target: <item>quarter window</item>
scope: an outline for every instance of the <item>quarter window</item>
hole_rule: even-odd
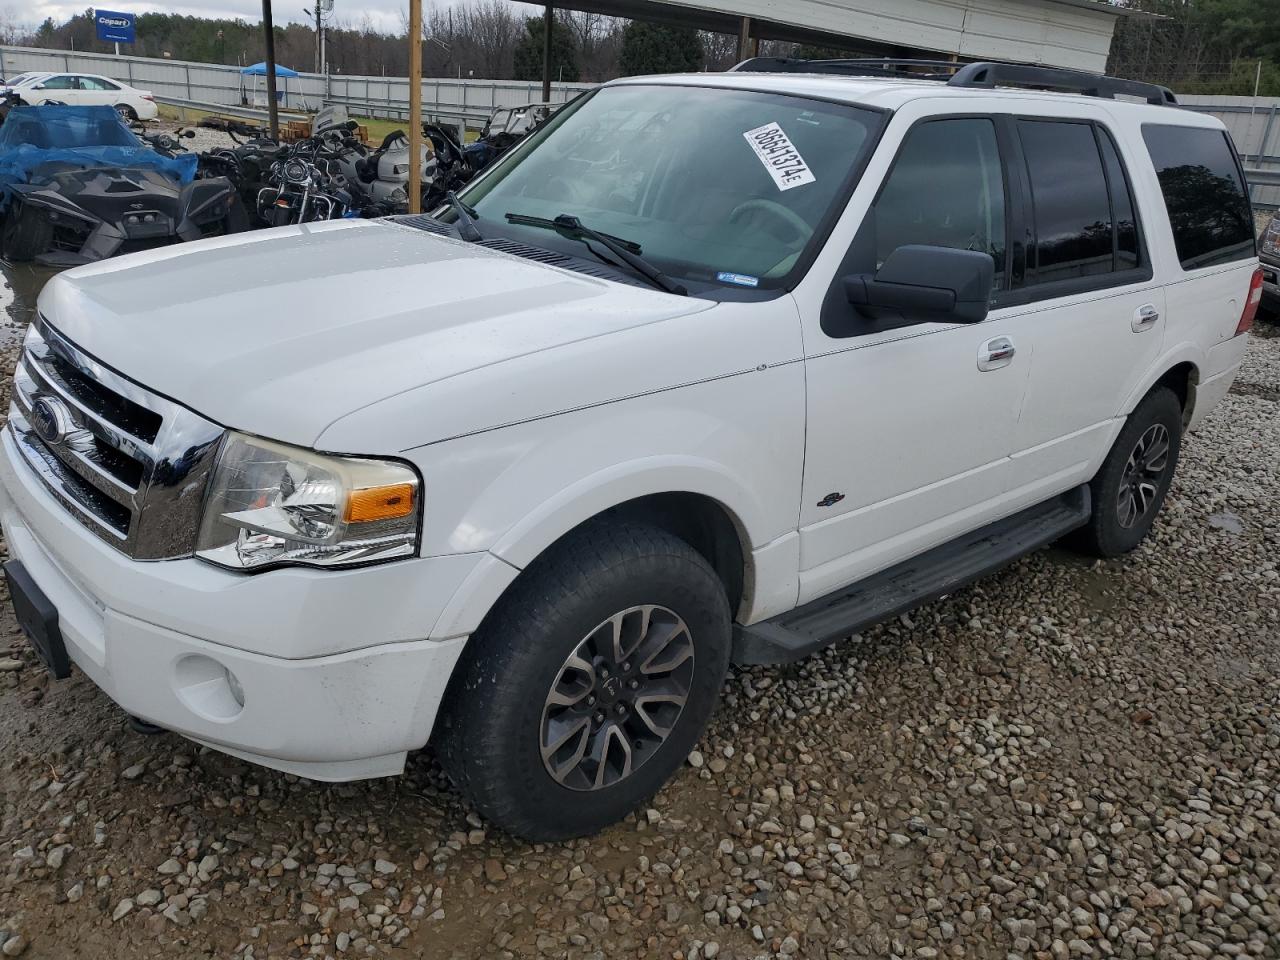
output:
[[[877,269],[897,247],[909,244],[925,244],[990,253],[995,262],[995,290],[1008,286],[1005,268],[1006,224],[1004,180],[994,124],[990,119],[960,118],[925,122],[910,130],[868,220],[873,228]]]
[[[1252,211],[1234,150],[1225,132],[1209,128],[1166,125],[1144,125],[1143,134],[1161,186],[1179,259],[1185,270],[1252,257],[1255,253]]]

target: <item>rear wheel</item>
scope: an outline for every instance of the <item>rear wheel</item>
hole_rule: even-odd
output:
[[[553,840],[591,834],[620,819],[649,799],[679,767],[702,733],[718,698],[730,654],[730,611],[722,584],[705,559],[685,542],[655,527],[631,523],[589,526],[568,538],[529,568],[471,639],[451,681],[439,731],[440,756],[453,781],[486,818],[512,833],[533,840]]]
[[[1178,397],[1166,387],[1156,387],[1142,400],[1128,418],[1102,467],[1091,483],[1092,513],[1089,523],[1072,537],[1072,545],[1088,554],[1105,558],[1118,556],[1132,550],[1147,536],[1164,502],[1177,466],[1183,429],[1183,411]]]
[[[47,251],[53,239],[53,226],[42,211],[14,199],[4,222],[2,244],[4,257],[12,262],[26,262]]]
[[[119,104],[114,107],[119,115],[128,123],[133,123],[138,121],[138,114],[130,104]]]

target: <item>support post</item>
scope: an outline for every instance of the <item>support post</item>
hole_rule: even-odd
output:
[[[743,16],[741,20],[738,42],[737,55],[738,62],[741,62],[753,56],[750,51],[751,43],[751,18]]]
[[[553,15],[554,8],[552,2],[545,3],[544,22],[543,68],[542,85],[542,102],[549,102],[551,98],[551,67],[552,49]]]
[[[262,0],[263,12],[263,25],[265,40],[265,58],[269,121],[269,133],[272,140],[279,141],[279,122],[276,95],[276,67],[271,4],[271,0]]]
[[[409,152],[410,156],[408,189],[409,212],[416,214],[421,213],[421,169],[422,123],[422,17],[421,0],[409,0],[409,37],[410,41],[409,60]]]

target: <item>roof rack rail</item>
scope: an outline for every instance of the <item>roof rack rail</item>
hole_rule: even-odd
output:
[[[988,89],[1000,86],[1015,86],[1055,90],[1111,99],[1118,95],[1137,97],[1155,105],[1177,105],[1178,101],[1171,90],[1161,85],[1062,68],[995,62],[977,62],[963,65],[947,82],[949,86]]]
[[[959,63],[947,60],[872,58],[813,60],[777,57],[757,57],[742,62],[730,69],[737,72],[814,73],[850,76],[893,76],[901,78],[942,81],[953,87],[991,89],[1001,86],[1045,89],[1113,99],[1118,95],[1135,97],[1156,105],[1178,105],[1174,93],[1165,86],[1063,68],[1001,62]]]
[[[809,60],[798,58],[774,57],[755,57],[742,62],[730,68],[730,72],[807,73],[819,73],[849,76],[877,76],[888,74],[909,76],[914,79],[926,79],[945,80],[963,65],[949,60],[884,58],[860,58]]]

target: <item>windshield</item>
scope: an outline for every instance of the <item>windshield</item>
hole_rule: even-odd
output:
[[[584,248],[551,231],[508,223],[507,214],[550,219],[568,213],[595,230],[635,243],[644,257],[672,276],[721,286],[782,287],[816,236],[820,240],[845,198],[882,115],[853,106],[759,92],[676,85],[621,85],[603,88],[559,114],[464,195],[481,217],[486,237],[492,231],[580,256]]]
[[[9,86],[19,86],[26,85],[46,75],[38,73],[19,74],[7,82]]]
[[[139,147],[143,146],[112,107],[104,106],[81,107],[75,106],[41,106],[37,107],[17,107],[11,111],[0,129],[0,155],[7,150],[23,146],[42,149],[59,149],[106,146]]]

